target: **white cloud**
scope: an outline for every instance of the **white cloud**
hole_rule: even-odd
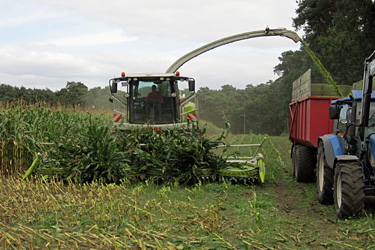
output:
[[[27,25],[38,22],[43,22],[50,19],[62,18],[67,15],[65,11],[59,10],[50,11],[46,8],[41,6],[36,6],[32,4],[32,1],[24,1],[2,0],[0,3],[0,12],[1,16],[0,23],[0,28],[12,28],[23,25]]]
[[[65,37],[46,41],[41,44],[51,44],[59,46],[86,46],[105,45],[109,45],[115,43],[119,43],[137,40],[137,37],[128,37],[123,35],[121,29],[116,29],[116,30],[97,33],[80,34],[69,37]]]
[[[267,26],[271,28],[285,27],[292,30],[292,19],[296,5],[294,1],[265,0],[261,1],[235,0],[219,2],[215,0],[179,0],[171,1],[163,0],[157,1],[145,0],[129,1],[109,0],[105,1],[93,0],[63,0],[4,0],[0,5],[0,37],[0,83],[17,83],[32,87],[41,85],[55,90],[64,87],[67,81],[82,81],[89,87],[106,86],[109,79],[123,71],[130,73],[163,72],[178,58],[196,48],[223,37],[244,32],[263,29]],[[273,74],[273,68],[278,62],[277,58],[286,50],[297,50],[300,46],[288,39],[276,37],[274,38],[258,38],[240,42],[218,48],[194,59],[186,64],[181,69],[182,74],[195,77],[198,87],[205,86],[212,88],[218,88],[224,84],[232,83],[241,88],[250,83],[263,83],[276,78]]]
[[[76,0],[32,0],[31,2],[37,3],[58,10],[64,9],[79,16],[94,20],[99,20],[106,23],[120,27],[133,33],[142,34],[146,36],[160,36],[189,37],[195,39],[201,39],[206,37],[212,39],[219,38],[227,35],[254,30],[263,29],[268,25],[272,28],[281,27],[291,28],[292,18],[296,5],[294,1],[265,0],[261,1],[235,0],[218,2],[217,0],[174,0],[176,1],[164,0],[155,1],[147,0],[139,0],[135,1],[127,0],[122,1],[114,0],[108,0],[104,2],[100,0],[81,1],[78,5]]]
[[[13,16],[6,18],[2,18],[0,21],[0,28],[7,27],[12,27],[19,26],[36,22],[39,22],[51,19],[52,18],[57,18],[58,16],[54,13],[47,13],[43,11],[39,11],[41,12],[33,13],[28,13],[24,15],[17,16]],[[65,15],[61,14],[60,16],[61,18]]]

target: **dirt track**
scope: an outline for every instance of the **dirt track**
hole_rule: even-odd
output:
[[[337,249],[336,243],[345,240],[347,243],[347,248],[352,249],[352,241],[359,242],[372,242],[372,235],[359,230],[359,233],[352,229],[358,226],[358,220],[368,220],[373,218],[368,218],[364,215],[348,220],[338,220],[335,214],[334,205],[325,205],[319,204],[316,198],[316,183],[298,183],[292,178],[290,152],[291,145],[284,137],[272,137],[271,141],[280,153],[281,158],[283,162],[282,167],[277,173],[277,178],[275,175],[275,181],[264,189],[257,189],[258,193],[267,192],[272,193],[275,197],[275,204],[281,216],[285,217],[291,224],[289,235],[297,242],[302,241],[312,248],[324,249],[332,247]],[[370,208],[366,208],[365,212],[371,213]],[[342,249],[346,243],[343,242]]]

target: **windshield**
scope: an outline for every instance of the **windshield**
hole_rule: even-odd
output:
[[[143,80],[135,81],[134,80],[130,82],[130,86],[129,112],[130,117],[129,121],[132,123],[143,124],[166,124],[175,122],[177,118],[176,103],[178,94],[172,95],[172,93],[176,93],[177,88],[176,83],[170,80],[160,81],[147,81]]]

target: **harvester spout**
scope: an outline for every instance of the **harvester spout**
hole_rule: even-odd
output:
[[[271,36],[279,36],[286,37],[292,39],[296,43],[301,40],[301,39],[296,32],[284,28],[276,29],[269,29],[268,26],[265,30],[261,30],[243,33],[226,37],[207,44],[196,49],[188,53],[181,57],[172,64],[166,71],[166,73],[173,73],[177,71],[180,67],[188,61],[208,51],[218,47],[224,45],[242,40],[258,37]]]

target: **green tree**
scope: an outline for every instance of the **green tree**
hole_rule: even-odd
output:
[[[60,103],[64,105],[72,105],[83,106],[84,104],[84,97],[87,93],[89,88],[82,83],[80,82],[67,82],[66,87],[62,89],[58,92],[56,94]]]
[[[305,32],[305,40],[309,46],[317,55],[338,84],[351,84],[361,79],[363,72],[363,65],[364,59],[370,55],[375,48],[375,7],[371,0],[303,0],[298,3],[297,17],[293,19],[294,25],[298,30],[302,28]]]

